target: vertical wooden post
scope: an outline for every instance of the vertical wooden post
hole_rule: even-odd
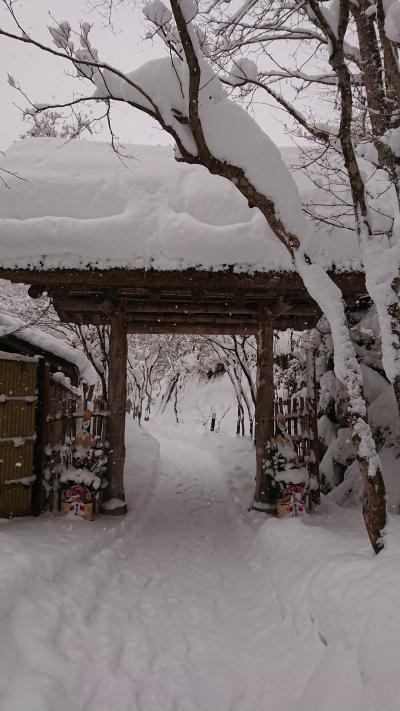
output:
[[[306,383],[308,399],[309,417],[310,445],[310,459],[309,468],[310,476],[316,480],[317,488],[311,491],[311,503],[316,505],[320,504],[320,482],[319,459],[318,415],[318,392],[316,380],[315,359],[315,349],[311,344],[306,351]]]
[[[45,465],[45,445],[47,444],[45,436],[46,430],[46,417],[48,413],[48,380],[50,376],[45,361],[44,357],[40,357],[37,366],[37,382],[36,386],[37,392],[37,398],[35,417],[35,426],[36,438],[34,447],[33,462],[33,473],[36,477],[32,485],[32,489],[31,510],[32,516],[38,516],[42,513],[43,505],[43,491],[42,487],[43,477],[43,472]]]
[[[109,348],[108,397],[108,406],[109,414],[107,426],[107,438],[109,445],[108,471],[107,475],[108,483],[103,493],[103,499],[100,505],[101,512],[110,515],[124,515],[127,511],[125,496],[123,478],[125,458],[125,427],[127,384],[127,329],[125,321],[120,314],[117,313],[111,316]]]
[[[255,411],[256,471],[255,502],[261,502],[272,505],[270,510],[274,510],[266,485],[263,465],[267,443],[273,436],[274,398],[273,365],[273,327],[272,316],[266,308],[261,308],[259,312],[259,328],[257,336],[257,399]]]

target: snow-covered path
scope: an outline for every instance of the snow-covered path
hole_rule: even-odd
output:
[[[234,488],[245,465],[251,463],[251,448],[243,442],[227,460],[226,438],[205,436],[182,426],[156,429],[160,452],[149,434],[136,432],[132,427],[128,457],[128,480],[135,488],[130,515],[122,522],[98,519],[95,523],[48,521],[53,539],[43,539],[43,524],[36,540],[32,521],[33,551],[40,574],[27,573],[16,604],[10,603],[8,614],[3,615],[0,627],[0,711],[112,711],[268,711],[291,711],[310,708],[310,702],[324,700],[323,711],[339,708],[354,711],[362,698],[366,711],[374,709],[345,648],[335,642],[332,650],[309,612],[299,608],[299,624],[294,624],[295,611],[288,614],[274,569],[260,562],[254,550],[255,531],[264,519],[248,515]],[[342,689],[331,679],[328,685],[337,691],[334,698],[325,697],[324,683],[337,674],[352,677]],[[28,521],[9,529],[17,535],[27,531]],[[251,490],[252,482],[244,475],[244,490]],[[54,557],[46,571],[44,559]],[[62,544],[72,552],[68,560]],[[64,562],[55,568],[57,555]],[[83,546],[79,536],[88,536]]]

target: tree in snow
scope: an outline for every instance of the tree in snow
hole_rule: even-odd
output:
[[[330,329],[326,319],[321,319],[318,328],[321,336],[316,356],[318,376],[320,385],[319,410],[319,435],[323,457],[320,466],[323,489],[335,501],[342,504],[358,504],[362,492],[362,488],[353,444],[351,440],[344,388],[334,375],[332,347]],[[374,437],[382,457],[398,459],[400,448],[400,420],[393,391],[385,376],[382,364],[381,341],[376,308],[366,296],[348,311],[352,337],[363,372],[369,416]],[[393,493],[388,489],[388,505],[392,511],[398,511],[399,500],[393,498]]]
[[[382,334],[383,362],[386,374],[393,385],[400,409],[400,321],[399,174],[400,72],[398,58],[400,31],[400,3],[396,0],[373,4],[366,0],[355,3],[349,0],[272,2],[267,0],[245,2],[235,12],[218,0],[214,8],[219,8],[211,54],[214,64],[227,70],[223,81],[240,89],[242,99],[249,102],[255,93],[264,93],[286,112],[295,125],[303,143],[306,136],[309,144],[304,150],[304,164],[320,189],[322,170],[325,190],[334,198],[330,204],[325,197],[317,204],[306,208],[325,224],[355,228],[365,265],[367,288],[376,305]],[[281,43],[293,48],[282,65]],[[307,115],[298,109],[298,100],[308,103]],[[254,65],[245,54],[258,57],[259,68]],[[323,117],[328,103],[329,119]],[[350,207],[353,218],[349,222]]]
[[[256,389],[256,343],[254,337],[231,335],[233,336],[205,337],[207,341],[218,357],[232,384],[236,399],[238,412],[236,433],[245,435],[245,412],[248,419],[250,436],[254,437],[254,419],[257,394]]]
[[[75,67],[79,75],[95,85],[95,93],[78,100],[105,102],[108,113],[113,101],[123,102],[153,118],[175,140],[177,160],[203,166],[212,173],[230,180],[247,200],[250,207],[257,208],[289,255],[295,270],[299,273],[309,293],[326,315],[330,324],[334,348],[336,374],[346,388],[350,421],[359,464],[364,480],[364,517],[373,548],[377,553],[383,545],[381,535],[386,522],[384,488],[379,459],[368,421],[362,374],[350,336],[341,292],[321,266],[313,262],[309,252],[310,228],[304,217],[296,187],[276,147],[245,110],[227,97],[219,80],[207,59],[209,45],[206,32],[196,21],[199,6],[191,0],[170,0],[170,8],[158,0],[146,3],[144,11],[152,29],[167,45],[168,53],[166,58],[149,62],[139,69],[128,74],[100,60],[98,50],[91,44],[89,23],[82,23],[76,35],[80,46],[76,48],[70,24],[66,21],[50,28],[55,48],[36,40],[24,31],[15,14],[13,4],[8,0],[3,0],[16,24],[13,30],[0,29],[0,36],[35,46],[50,54],[69,60]],[[240,73],[249,71],[249,66],[241,63]],[[365,221],[361,208],[360,220]],[[56,111],[57,106],[45,107]],[[337,41],[344,41],[341,33]],[[337,64],[342,72],[343,63]],[[209,12],[212,21],[212,7]],[[362,225],[362,235],[366,234]]]
[[[74,112],[70,119],[67,118],[60,113],[52,110],[47,110],[37,113],[34,108],[29,108],[24,111],[24,119],[30,126],[28,130],[20,137],[58,137],[66,139],[73,139],[77,138],[85,131],[92,133],[90,118],[78,112]]]

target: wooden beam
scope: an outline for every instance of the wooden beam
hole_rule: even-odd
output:
[[[254,294],[256,300],[267,297],[279,299],[284,292],[286,296],[301,295],[303,299],[311,301],[299,275],[293,272],[279,272],[235,273],[233,267],[219,271],[198,270],[194,269],[162,271],[141,269],[98,269],[94,268],[85,270],[63,269],[52,270],[0,269],[0,278],[7,279],[13,282],[38,285],[46,291],[52,288],[74,286],[84,289],[92,287],[151,289],[157,288],[161,290],[169,288],[174,292],[178,292],[185,288],[198,293],[224,292],[233,299],[240,293]],[[345,299],[355,299],[366,292],[365,275],[360,272],[329,272],[330,276],[341,289]]]
[[[150,318],[139,320],[131,319],[127,315],[127,325],[130,333],[160,333],[165,334],[169,333],[184,334],[251,335],[257,333],[258,326],[256,321],[249,321],[245,322],[229,320],[229,317],[217,324],[210,320],[202,322],[192,323],[190,317],[185,321],[177,322],[177,319],[172,320],[163,320],[162,313],[158,319]],[[110,318],[98,312],[88,312],[82,313],[78,311],[69,312],[57,308],[57,312],[62,322],[69,323],[77,323],[85,325],[96,324],[94,325],[109,324]],[[308,317],[290,315],[273,318],[275,330],[284,330],[293,328],[299,331],[312,328],[317,324],[318,316]]]
[[[106,298],[105,294],[97,293],[93,295],[87,294],[64,293],[60,296],[59,292],[51,289],[49,294],[53,301],[56,308],[66,311],[91,311],[111,314],[115,309],[121,309],[126,313],[174,313],[193,314],[202,313],[207,314],[244,315],[256,318],[259,304],[264,304],[271,312],[274,318],[291,315],[298,316],[312,316],[318,313],[318,308],[312,302],[293,297],[282,303],[271,298],[266,295],[258,301],[252,299],[237,301],[223,299],[219,293],[206,300],[200,301],[193,296],[178,295],[172,300],[163,295],[149,294],[146,299],[142,296],[138,298],[131,298],[120,294],[118,289],[110,298]]]
[[[266,480],[263,467],[266,453],[266,445],[273,436],[274,396],[273,367],[273,322],[272,315],[265,309],[260,309],[259,318],[259,329],[257,335],[257,399],[255,411],[256,471],[255,502],[260,502],[271,505],[271,510],[274,510],[266,485]]]
[[[217,325],[210,323],[200,323],[194,324],[189,321],[180,323],[166,323],[162,321],[158,323],[150,322],[127,322],[128,333],[160,334],[205,335],[254,335],[257,331],[257,325],[248,325],[242,324],[238,325],[232,324],[221,324]]]
[[[145,324],[149,323],[180,324],[209,324],[213,326],[223,325],[235,327],[236,326],[252,326],[257,327],[257,320],[252,318],[234,317],[222,314],[218,315],[207,316],[207,314],[185,314],[181,313],[167,314],[160,312],[151,316],[148,314],[140,314],[132,313],[126,316],[127,320],[130,324],[141,323]]]
[[[123,479],[125,458],[125,425],[127,381],[127,328],[122,316],[116,313],[111,316],[111,323],[109,345],[108,403],[109,416],[107,420],[107,437],[109,444],[109,453],[107,478],[109,483],[103,492],[103,499],[100,505],[101,512],[110,515],[124,515],[128,509],[126,505]],[[112,501],[116,504],[110,508],[106,503]]]
[[[173,304],[160,300],[156,302],[150,300],[146,302],[129,301],[125,299],[121,299],[116,302],[118,309],[120,306],[129,319],[131,314],[149,314],[149,319],[154,314],[172,315],[176,314],[184,316],[205,314],[210,315],[225,316],[226,318],[240,316],[247,316],[256,318],[257,312],[257,305],[248,308],[234,304],[216,303],[211,304],[203,303],[179,302],[178,300]],[[56,309],[72,313],[76,311],[81,312],[87,312],[111,314],[115,308],[115,305],[108,301],[94,300],[76,297],[74,298],[54,298],[54,305]]]

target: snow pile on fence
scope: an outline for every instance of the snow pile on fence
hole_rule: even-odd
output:
[[[23,321],[0,312],[0,338],[12,335],[21,340],[31,344],[36,347],[74,364],[78,369],[81,376],[86,383],[90,385],[95,384],[97,380],[97,374],[93,366],[86,357],[83,352],[70,346],[63,341],[37,328],[27,326]],[[18,359],[18,355],[16,357],[12,359]]]
[[[250,208],[237,189],[225,179],[211,175],[202,167],[175,162],[172,148],[157,146],[126,146],[130,158],[123,163],[106,143],[77,141],[66,144],[57,139],[33,138],[14,143],[2,161],[2,167],[19,175],[6,177],[11,190],[0,190],[0,266],[6,268],[52,269],[63,268],[87,269],[94,267],[181,269],[192,267],[203,269],[222,269],[230,266],[239,271],[293,271],[287,252],[269,228],[258,210]],[[350,230],[328,232],[322,228],[312,233],[308,251],[314,260],[326,268],[359,269],[360,263],[355,237]],[[301,192],[315,189],[303,174],[294,173]],[[281,185],[283,198],[288,200],[286,187]]]

